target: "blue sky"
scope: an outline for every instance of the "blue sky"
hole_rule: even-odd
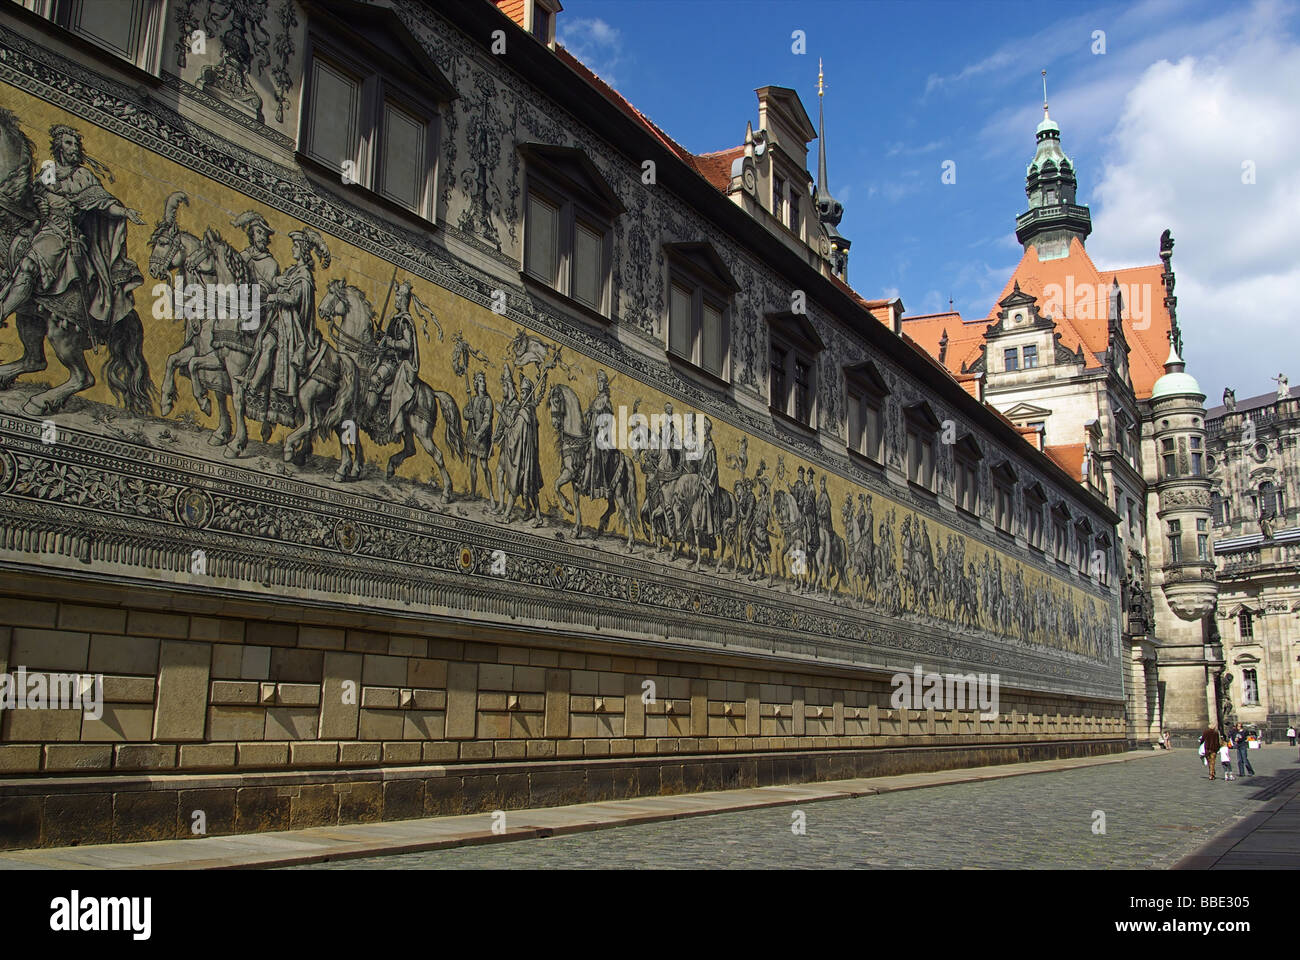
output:
[[[900,295],[910,315],[947,309],[949,296],[966,317],[984,316],[1023,252],[1014,239],[1014,217],[1025,209],[1024,176],[1042,111],[1041,70],[1046,68],[1052,117],[1061,125],[1063,148],[1078,166],[1079,202],[1091,205],[1094,229],[1087,248],[1102,270],[1158,262],[1158,234],[1173,227],[1179,306],[1190,368],[1214,403],[1228,383],[1243,397],[1269,390],[1279,361],[1295,383],[1300,376],[1300,350],[1278,350],[1277,338],[1289,336],[1289,311],[1300,295],[1300,116],[1292,100],[1300,85],[1300,48],[1293,37],[1300,15],[1290,3],[1143,2],[1135,4],[905,2],[839,0],[567,0],[557,21],[559,40],[682,144],[697,154],[740,144],[747,121],[758,121],[754,88],[770,83],[795,88],[816,123],[818,58],[825,60],[829,183],[847,210],[840,230],[853,240],[849,280],[864,296]],[[791,33],[805,31],[808,52],[793,54]],[[956,162],[956,184],[941,183],[942,164]]]

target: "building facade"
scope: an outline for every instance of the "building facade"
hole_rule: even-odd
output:
[[[1045,104],[1026,178],[1027,210],[1016,218],[1016,232],[1025,253],[987,317],[966,320],[957,312],[903,318],[903,331],[928,350],[975,394],[999,410],[1119,518],[1113,561],[1123,579],[1125,612],[1124,667],[1129,738],[1135,743],[1152,742],[1166,729],[1180,741],[1195,737],[1215,715],[1224,664],[1213,630],[1215,599],[1210,529],[1210,482],[1206,474],[1205,398],[1195,380],[1185,372],[1174,292],[1173,240],[1168,231],[1160,238],[1158,264],[1108,271],[1098,270],[1084,247],[1092,228],[1089,207],[1076,203],[1077,172],[1061,146],[1061,132]],[[1064,515],[1051,519],[1068,539],[1075,519]]]
[[[1285,375],[1279,374],[1277,391],[1237,401],[1231,388],[1224,391],[1224,403],[1207,411],[1207,471],[1212,484],[1211,505],[1219,594],[1217,620],[1227,669],[1221,697],[1225,719],[1258,725],[1269,739],[1279,739],[1300,720],[1300,512],[1295,493],[1300,476],[1300,388],[1290,388]]]
[[[69,674],[103,683],[99,712],[15,702],[0,714],[0,843],[16,846],[186,836],[201,804],[209,833],[406,817],[1122,749],[1125,739],[1120,580],[1105,563],[1117,515],[901,333],[902,304],[854,294],[822,142],[815,185],[806,154],[817,133],[794,90],[764,86],[740,147],[692,156],[553,41],[559,3],[274,2],[263,8],[156,0],[110,7],[8,0],[0,11],[0,215],[5,250],[0,418],[0,674]],[[918,669],[997,681],[997,707],[930,700],[899,706],[893,676]]]

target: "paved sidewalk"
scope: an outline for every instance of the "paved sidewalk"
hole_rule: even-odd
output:
[[[1163,751],[1143,750],[1101,757],[1064,759],[895,776],[641,798],[506,812],[506,832],[494,833],[491,813],[462,816],[314,828],[300,830],[189,839],[0,852],[0,869],[210,869],[248,867],[276,867],[401,854],[580,833],[633,824],[641,824],[738,811],[862,797],[921,788],[989,781],[1167,756]]]
[[[1266,801],[1264,806],[1228,828],[1198,850],[1172,866],[1175,870],[1226,869],[1300,869],[1300,772],[1293,772],[1276,787],[1276,795]]]

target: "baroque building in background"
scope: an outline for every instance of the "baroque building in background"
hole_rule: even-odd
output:
[[[1026,170],[1027,210],[1016,218],[1016,236],[1026,251],[987,317],[965,320],[957,311],[904,318],[902,332],[924,347],[976,396],[997,408],[1047,455],[1118,515],[1117,545],[1124,571],[1124,674],[1129,737],[1135,742],[1152,742],[1166,729],[1180,741],[1194,739],[1210,720],[1218,718],[1224,662],[1215,627],[1215,583],[1211,541],[1204,393],[1184,368],[1174,292],[1173,239],[1167,230],[1158,240],[1159,264],[1104,271],[1097,268],[1084,247],[1092,228],[1089,207],[1076,203],[1077,173],[1061,145],[1061,130],[1045,106],[1036,134],[1036,151]],[[1056,514],[1049,519],[1049,550],[1072,537],[1072,517]]]
[[[852,290],[824,141],[794,89],[762,86],[741,144],[719,154],[691,155],[554,41],[558,2],[158,2],[71,4],[0,3],[0,225],[4,243],[0,396],[0,675],[102,678],[101,709],[85,712],[26,697],[0,712],[0,841],[12,847],[185,836],[199,791],[211,833],[420,816],[1123,750],[1131,639],[1123,643],[1115,509],[1080,486],[1076,469],[950,375],[904,333],[901,301],[864,299]],[[961,696],[898,703],[893,676],[950,673]]]
[[[1276,376],[1277,390],[1238,401],[1232,389],[1224,389],[1223,404],[1206,412],[1207,472],[1211,482],[1211,507],[1219,588],[1217,620],[1229,677],[1221,696],[1226,717],[1258,725],[1270,739],[1281,739],[1300,716],[1300,508],[1295,491],[1300,488],[1300,388],[1291,388],[1284,373]]]

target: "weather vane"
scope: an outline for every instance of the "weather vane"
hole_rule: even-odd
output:
[[[819,98],[823,96],[825,87],[822,61],[819,57],[818,91]]]

